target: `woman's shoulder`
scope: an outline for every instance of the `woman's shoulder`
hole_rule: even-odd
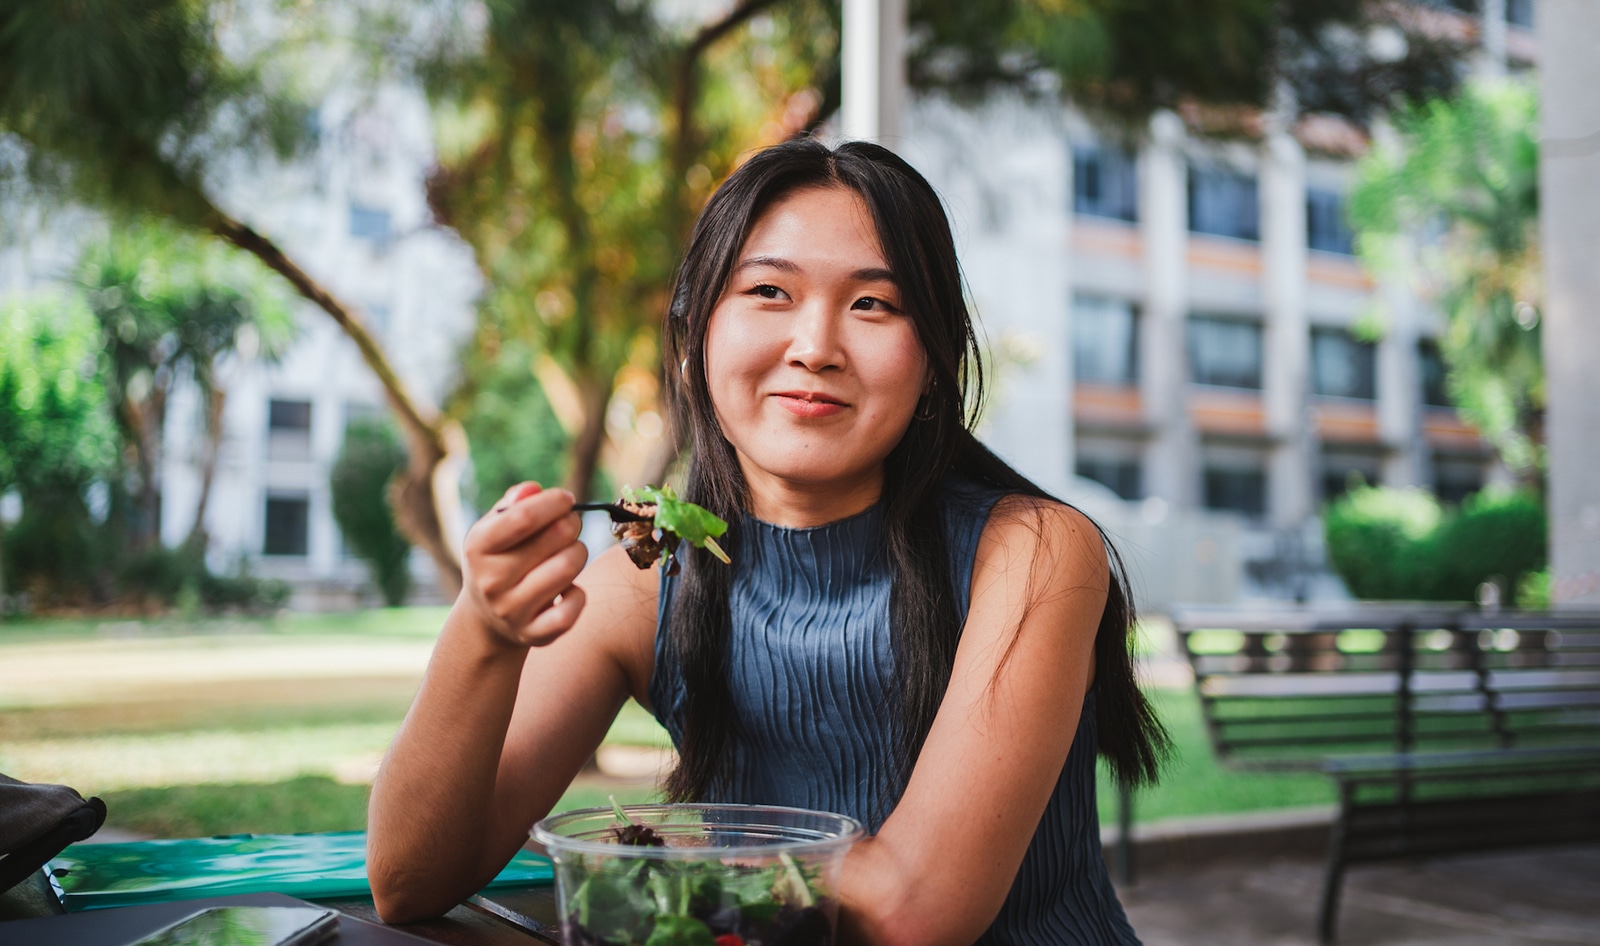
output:
[[[999,491],[990,499],[975,552],[974,576],[998,570],[1020,570],[1033,576],[1032,583],[1036,588],[1068,581],[1075,586],[1108,583],[1109,565],[1104,536],[1093,520],[1075,507],[1052,498],[1013,491]]]
[[[1007,487],[984,483],[952,472],[941,484],[941,509],[948,523],[974,523],[986,535],[992,531],[999,535],[1021,530],[1036,535],[1061,538],[1088,534],[1103,543],[1098,527],[1090,518],[1075,507],[1048,496],[1038,495]]]

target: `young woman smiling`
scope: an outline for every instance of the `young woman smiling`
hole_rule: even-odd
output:
[[[1014,472],[969,433],[982,393],[976,346],[947,220],[932,188],[897,156],[871,144],[799,140],[758,153],[723,184],[700,217],[681,267],[664,340],[675,420],[688,433],[692,457],[683,495],[729,520],[730,568],[693,549],[677,579],[638,569],[615,547],[586,567],[570,493],[548,490],[505,504],[472,527],[465,546],[465,588],[449,615],[419,694],[372,789],[368,867],[379,913],[390,921],[439,914],[482,886],[503,866],[585,763],[629,695],[651,709],[672,734],[681,759],[664,786],[672,799],[778,804],[838,811],[861,820],[871,833],[850,852],[841,889],[844,938],[863,943],[1137,943],[1102,866],[1094,792],[1096,752],[1126,781],[1153,779],[1165,737],[1134,682],[1128,644],[1133,612],[1118,561],[1093,523]]]

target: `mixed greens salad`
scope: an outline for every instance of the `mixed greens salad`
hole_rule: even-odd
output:
[[[659,561],[669,574],[676,574],[678,565],[675,555],[680,540],[705,549],[724,563],[732,561],[715,539],[727,532],[727,522],[699,505],[679,499],[671,486],[624,488],[620,507],[649,520],[614,524],[613,531],[635,564],[642,570]]]
[[[585,864],[584,877],[568,901],[563,940],[572,946],[826,946],[833,941],[829,902],[820,889],[819,871],[782,852],[770,863],[750,865],[711,860],[593,857]],[[636,824],[613,802],[620,823],[612,829],[613,840],[621,846],[664,847],[666,842],[648,825]]]

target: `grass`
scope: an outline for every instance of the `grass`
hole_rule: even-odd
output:
[[[1173,753],[1157,785],[1140,790],[1135,797],[1135,820],[1142,822],[1174,818],[1331,804],[1336,800],[1331,781],[1318,773],[1245,773],[1221,767],[1209,746],[1198,699],[1192,690],[1155,689],[1148,692],[1172,738]],[[1117,791],[1102,762],[1097,792],[1102,824],[1115,822]]]
[[[291,615],[270,619],[104,621],[84,619],[0,623],[0,771],[25,780],[63,783],[107,799],[112,827],[160,837],[363,829],[368,780],[409,705],[445,611],[439,608],[414,608],[327,615]],[[1140,793],[1135,807],[1138,821],[1332,802],[1331,786],[1319,775],[1246,775],[1219,768],[1207,744],[1198,705],[1191,691],[1156,690],[1153,697],[1174,738],[1175,754],[1159,785]],[[556,810],[605,804],[613,792],[625,803],[659,798],[651,785],[583,777],[570,789]],[[667,734],[643,708],[629,701],[612,727],[607,743],[670,747]],[[1102,820],[1114,818],[1115,791],[1102,771],[1100,793]]]
[[[117,617],[91,616],[68,618],[0,618],[0,646],[38,641],[59,642],[75,640],[161,638],[180,636],[260,635],[303,636],[368,636],[433,640],[448,613],[448,607],[426,607],[376,608],[359,611],[312,613],[287,612],[270,616],[235,616],[187,618],[175,616],[145,617]]]
[[[186,785],[109,792],[104,795],[111,827],[159,838],[202,837],[233,834],[270,834],[365,830],[370,787],[363,784],[343,784],[324,776],[304,776],[272,783],[210,784]],[[568,790],[554,810],[558,811],[607,805],[612,794],[623,804],[657,801],[660,795],[648,786],[603,786],[581,781]]]

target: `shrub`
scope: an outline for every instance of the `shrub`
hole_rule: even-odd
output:
[[[410,544],[399,532],[387,499],[389,483],[407,462],[407,455],[394,430],[383,420],[353,420],[345,431],[345,440],[331,474],[332,512],[351,550],[368,564],[372,579],[388,606],[402,604],[410,587],[409,558]]]
[[[1546,566],[1547,523],[1540,500],[1526,493],[1484,491],[1468,498],[1458,512],[1446,513],[1432,496],[1419,489],[1357,488],[1328,507],[1324,520],[1330,559],[1354,596],[1373,599],[1473,601],[1482,582],[1497,582],[1508,605],[1537,606],[1537,600],[1522,601],[1525,591],[1536,599],[1537,587],[1525,579]]]
[[[1415,597],[1407,591],[1411,584],[1412,557],[1417,544],[1436,531],[1443,515],[1437,499],[1421,489],[1391,489],[1363,486],[1352,489],[1326,509],[1324,520],[1329,557],[1353,595],[1361,598],[1388,599]]]
[[[210,611],[234,610],[261,611],[277,610],[287,604],[292,591],[285,582],[253,576],[245,565],[234,575],[215,574],[209,570],[199,549],[189,546],[170,548],[158,547],[130,554],[121,562],[118,572],[118,583],[126,595],[151,599],[167,607],[190,601]]]

